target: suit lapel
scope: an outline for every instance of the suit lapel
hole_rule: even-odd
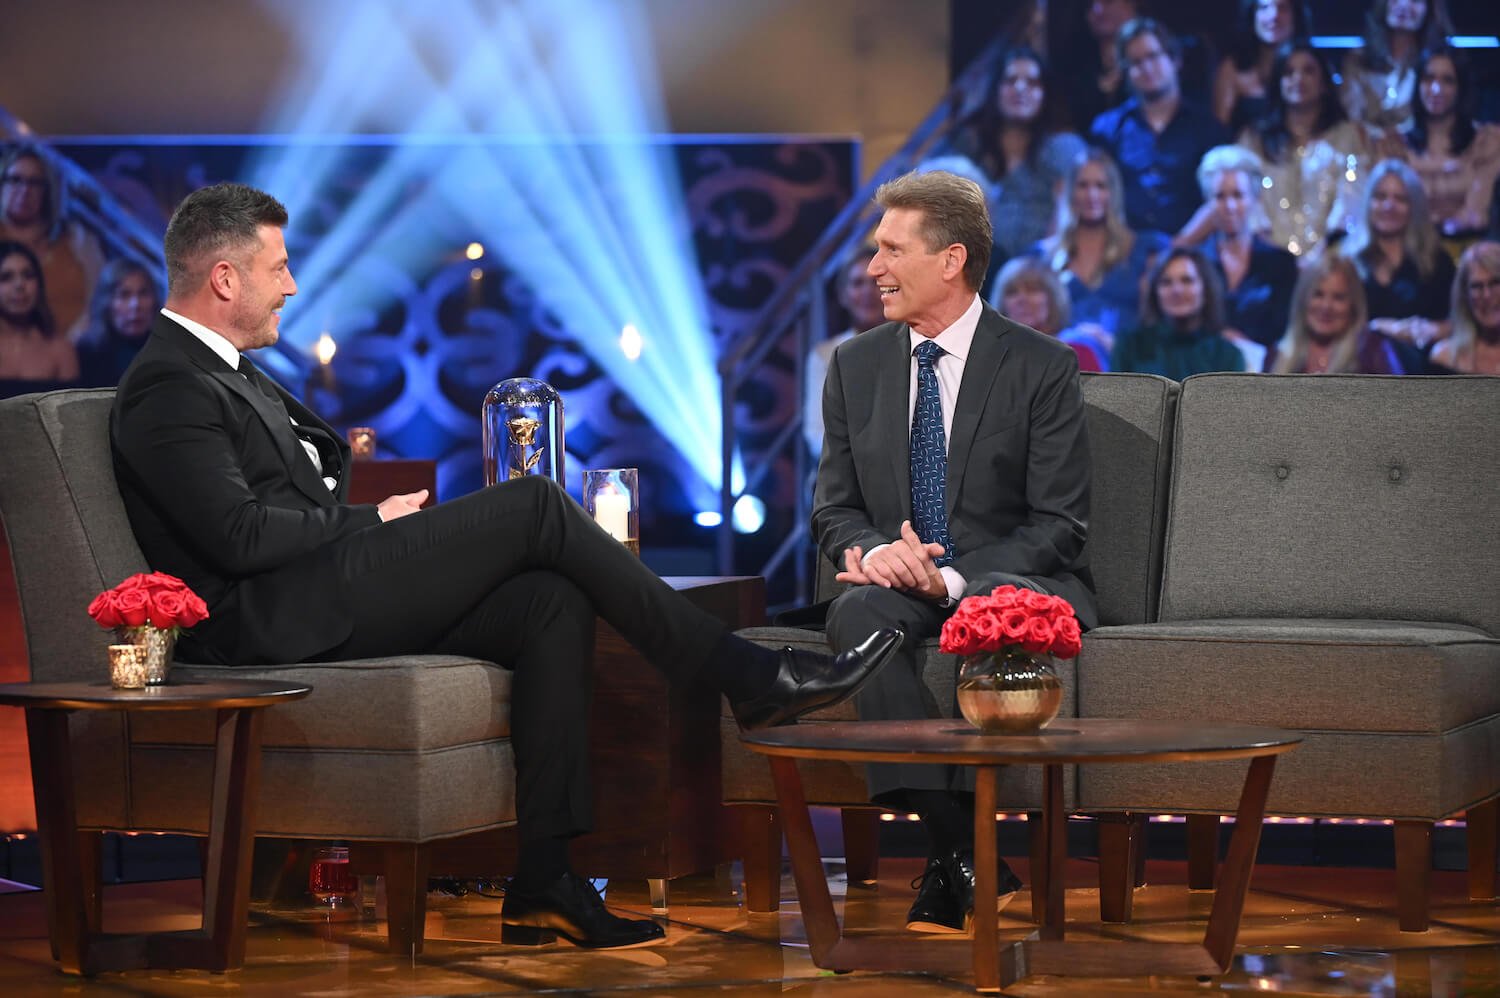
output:
[[[880,431],[874,439],[890,441],[889,454],[891,473],[895,484],[901,518],[911,518],[910,449],[910,425],[909,416],[911,381],[911,347],[908,326],[903,323],[893,328],[893,342],[884,349],[874,394],[873,418],[880,423]]]
[[[968,460],[982,417],[999,382],[1004,357],[1007,351],[1005,335],[1008,331],[1005,320],[985,306],[966,360],[953,418],[951,437],[948,447],[945,489],[946,506],[950,519],[967,469]]]

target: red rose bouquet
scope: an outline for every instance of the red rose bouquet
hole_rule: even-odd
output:
[[[182,629],[194,626],[209,616],[206,604],[181,579],[159,572],[134,574],[113,588],[102,592],[89,604],[88,614],[104,628],[120,628],[130,631],[146,628],[168,631],[174,636]]]
[[[996,588],[989,596],[977,595],[964,598],[954,613],[942,626],[939,649],[946,653],[968,656],[1016,650],[1031,654],[1050,654],[1059,658],[1074,658],[1081,649],[1081,630],[1070,603],[1061,597],[1008,585]]]

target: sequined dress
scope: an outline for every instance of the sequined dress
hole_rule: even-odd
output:
[[[1350,231],[1362,224],[1359,207],[1372,155],[1359,125],[1345,120],[1305,145],[1289,142],[1275,161],[1266,156],[1259,133],[1247,129],[1240,137],[1239,144],[1259,154],[1267,165],[1260,199],[1271,226],[1269,241],[1299,256],[1318,244],[1329,231]]]

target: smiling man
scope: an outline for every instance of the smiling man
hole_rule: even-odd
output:
[[[1095,603],[1083,553],[1088,517],[1090,458],[1076,356],[1067,343],[1015,323],[982,304],[978,294],[988,263],[993,234],[979,185],[949,173],[907,174],[882,186],[875,197],[884,210],[869,271],[879,287],[887,322],[839,346],[833,355],[824,392],[825,439],[812,515],[813,532],[824,555],[844,570],[837,577],[852,586],[828,607],[828,636],[834,648],[852,648],[883,628],[899,627],[909,639],[896,658],[855,697],[863,719],[912,719],[938,715],[938,706],[920,678],[916,643],[937,634],[961,597],[1012,584],[1067,597],[1084,627],[1096,623]],[[930,841],[929,861],[907,923],[914,931],[963,932],[974,904],[972,773],[937,766],[881,764],[868,767],[872,800],[886,807],[919,813]],[[1012,897],[1021,884],[1008,869],[1001,870],[1001,899]]]
[[[110,422],[116,475],[134,534],[151,567],[183,578],[208,604],[211,616],[182,639],[184,661],[250,665],[440,653],[481,657],[513,670],[509,707],[520,853],[501,913],[503,941],[533,945],[563,934],[582,947],[611,948],[655,943],[665,934],[655,922],[613,916],[587,880],[572,873],[566,844],[592,825],[587,734],[596,615],[606,620],[674,683],[707,683],[724,692],[742,727],[777,725],[847,698],[889,658],[902,638],[889,629],[839,657],[753,646],[670,588],[623,545],[602,531],[556,483],[539,476],[522,477],[423,510],[426,490],[370,505],[347,504],[349,449],[325,423],[262,374],[243,352],[276,343],[282,305],[296,292],[283,237],[287,212],[273,197],[243,185],[220,184],[191,193],[174,215],[165,238],[170,294],[148,340],[121,380]]]

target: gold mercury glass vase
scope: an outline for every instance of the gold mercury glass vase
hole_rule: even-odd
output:
[[[148,626],[121,627],[122,643],[137,645],[141,650],[142,661],[145,665],[147,685],[162,685],[168,682],[177,635],[175,630]]]
[[[1062,685],[1055,671],[1052,655],[1044,653],[1030,653],[1012,646],[996,652],[988,652],[964,657],[957,683],[958,705],[965,719],[986,734],[1011,734],[1035,732],[1049,724],[1059,712],[1062,699]]]

